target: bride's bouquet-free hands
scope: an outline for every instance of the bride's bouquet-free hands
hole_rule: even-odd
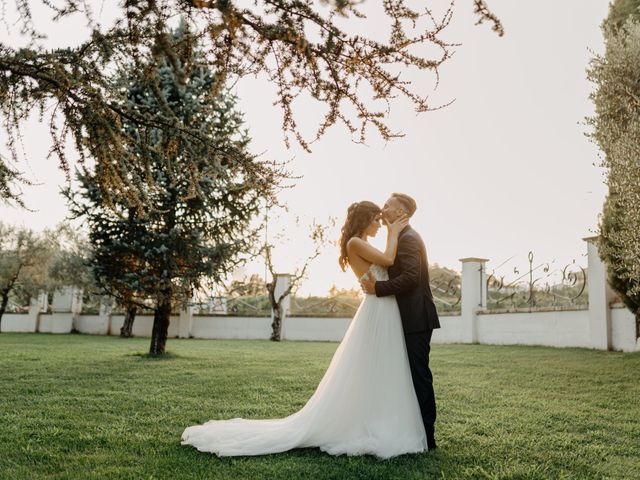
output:
[[[384,223],[388,230],[388,234],[398,236],[403,229],[409,224],[409,216],[404,213],[392,222],[390,222],[387,218],[383,216],[382,219]]]
[[[402,214],[392,222],[389,222],[385,216],[381,217],[388,230],[387,250],[389,249],[389,245],[397,245],[399,234],[409,223],[409,216]],[[374,276],[371,275],[371,271],[367,270],[359,279],[360,284],[365,294],[375,294],[375,284],[376,280]],[[396,246],[393,249],[395,257]]]
[[[369,270],[359,277],[359,281],[362,289],[365,294],[375,294],[375,283],[376,279],[371,275],[371,271]]]

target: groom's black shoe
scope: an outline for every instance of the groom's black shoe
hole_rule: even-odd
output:
[[[430,426],[425,428],[428,450],[434,450],[438,447],[437,446],[435,439],[435,428]]]

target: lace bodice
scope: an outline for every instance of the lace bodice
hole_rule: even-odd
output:
[[[387,280],[389,279],[388,274],[388,272],[386,268],[382,266],[374,264],[372,264],[369,269],[369,272],[372,274],[376,281],[382,281]]]

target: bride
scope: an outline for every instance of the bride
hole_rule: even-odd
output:
[[[380,297],[366,294],[314,394],[298,412],[282,419],[247,419],[211,420],[201,425],[190,426],[183,431],[181,444],[223,456],[259,455],[281,452],[295,448],[316,447],[332,455],[356,455],[369,454],[384,458],[427,450],[426,436],[418,402],[412,381],[399,310],[394,296]],[[387,280],[386,266],[392,265],[396,254],[399,233],[409,222],[404,216],[390,224],[385,221],[388,232],[386,248],[383,253],[367,242],[368,237],[375,236],[380,227],[381,209],[372,202],[362,201],[350,205],[341,235],[339,264],[344,271],[349,266],[358,278],[369,275],[378,280]]]

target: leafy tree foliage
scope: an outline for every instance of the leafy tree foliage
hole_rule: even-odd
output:
[[[49,265],[49,281],[47,287],[49,291],[68,286],[74,286],[83,290],[87,293],[92,293],[96,288],[92,271],[89,260],[92,253],[92,247],[85,235],[81,233],[74,227],[67,223],[62,223],[50,234],[54,239],[54,248],[50,254]]]
[[[640,0],[616,0],[610,4],[610,9],[609,14],[604,23],[605,28],[613,29],[614,31],[619,29],[630,19],[636,22],[640,17]]]
[[[18,170],[10,165],[4,157],[0,156],[0,202],[7,204],[15,204],[24,208],[25,204],[17,187],[20,185],[29,185],[33,183],[24,177]]]
[[[24,227],[17,227],[0,223],[0,321],[7,308],[10,298],[21,306],[28,305],[31,298],[43,292],[53,292],[57,289],[67,286],[74,286],[84,289],[91,289],[92,281],[91,273],[86,264],[87,246],[83,239],[66,224],[62,224],[54,229],[38,233]]]
[[[7,7],[0,10],[5,25],[18,23],[21,33],[32,39],[29,46],[21,49],[0,43],[0,113],[8,135],[7,145],[14,161],[19,158],[20,123],[34,112],[48,118],[55,154],[69,177],[70,167],[65,151],[70,142],[84,159],[90,157],[96,161],[95,179],[108,206],[123,197],[140,212],[149,204],[149,189],[162,188],[153,177],[130,173],[153,170],[153,162],[181,162],[189,188],[180,193],[182,199],[207,195],[200,178],[203,174],[214,178],[232,152],[220,153],[215,144],[192,122],[186,121],[168,102],[157,82],[159,69],[168,69],[182,86],[192,74],[180,61],[183,50],[189,50],[196,41],[203,45],[203,57],[198,61],[212,71],[212,80],[207,85],[209,97],[216,98],[229,82],[247,75],[266,75],[277,88],[277,104],[282,108],[285,142],[292,136],[306,149],[331,126],[339,122],[362,142],[370,125],[386,140],[401,135],[387,124],[390,100],[399,96],[408,99],[419,113],[433,108],[426,95],[409,82],[402,73],[411,68],[435,73],[451,55],[451,45],[441,37],[451,19],[452,7],[437,18],[427,6],[418,11],[407,6],[405,0],[389,0],[381,3],[388,20],[389,34],[387,39],[365,37],[341,27],[348,20],[363,18],[359,0],[258,0],[252,3],[229,0],[130,0],[95,5],[89,1],[4,0],[4,7],[13,2],[18,18],[7,18]],[[34,8],[50,11],[55,22],[75,16],[86,16],[90,36],[67,48],[49,49],[33,18]],[[177,159],[168,149],[158,151],[154,142],[141,142],[135,133],[140,130],[156,131],[215,159],[208,172],[200,172],[192,154]],[[293,102],[301,95],[309,96],[327,108],[313,138],[304,138],[298,126]],[[113,71],[139,72],[139,82],[148,84],[145,90],[154,100],[144,104],[129,101],[129,92],[113,77]],[[482,0],[472,0],[479,22],[488,21],[500,35],[503,27]],[[171,41],[171,24],[181,17],[186,21],[192,34],[177,42]],[[109,7],[116,15],[113,23],[101,26],[93,11]],[[0,178],[3,182],[19,180],[0,161]],[[16,197],[4,185],[0,191],[6,200]],[[121,128],[126,124],[137,128]]]
[[[14,227],[0,222],[0,322],[7,307],[10,294],[17,294],[28,299],[30,295],[34,295],[47,288],[49,259],[52,249],[52,238],[46,235],[39,235],[29,229],[22,227]]]
[[[607,264],[610,284],[618,293],[627,307],[636,315],[637,334],[640,338],[640,234],[640,103],[640,26],[637,7],[639,2],[618,1],[612,5],[608,19],[603,26],[606,44],[605,56],[597,56],[592,61],[589,72],[589,77],[597,87],[592,96],[596,110],[595,116],[588,121],[593,127],[592,137],[604,154],[602,165],[607,171],[608,194],[604,205],[600,223],[599,247],[600,255]]]

